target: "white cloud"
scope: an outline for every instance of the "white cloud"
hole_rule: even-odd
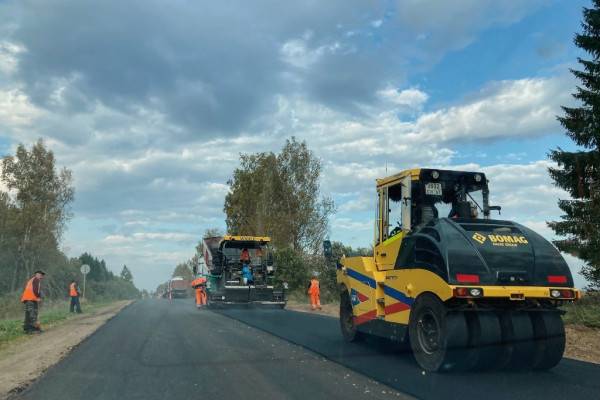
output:
[[[200,236],[187,233],[177,232],[136,232],[131,235],[108,235],[103,240],[104,242],[112,244],[125,244],[133,242],[148,241],[162,241],[183,242],[198,241]]]
[[[517,80],[496,82],[483,88],[475,99],[461,104],[420,115],[412,129],[413,134],[424,140],[448,141],[505,138],[513,136],[534,136],[555,132],[559,126],[555,116],[561,113],[560,106],[573,103],[569,91],[575,86],[572,77],[558,76],[549,78],[529,78]]]
[[[3,90],[0,87],[0,127],[4,126],[8,130],[22,131],[23,128],[31,126],[34,121],[44,113],[39,109],[31,104],[27,95],[18,88]]]
[[[14,43],[4,40],[6,41],[0,41],[0,73],[4,74],[9,75],[13,74],[17,69],[18,63],[18,55],[25,51],[24,47]]]
[[[392,86],[387,86],[386,88],[377,92],[377,95],[384,100],[399,106],[404,106],[414,110],[419,110],[428,99],[428,95],[424,92],[416,88],[411,88],[400,91]]]
[[[371,26],[375,28],[380,28],[382,26],[383,22],[383,20],[379,19],[371,22]]]
[[[322,45],[315,48],[310,48],[308,42],[313,35],[306,35],[299,39],[292,39],[285,42],[282,46],[280,52],[282,60],[291,65],[298,68],[305,69],[310,67],[321,59],[321,57],[328,53],[332,54],[342,49],[342,45],[336,41],[326,45]]]

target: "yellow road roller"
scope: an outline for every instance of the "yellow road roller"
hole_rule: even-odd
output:
[[[343,256],[337,263],[337,280],[340,290],[340,326],[343,337],[349,341],[361,340],[368,335],[378,336],[409,345],[418,364],[427,371],[502,369],[549,369],[557,365],[562,358],[565,346],[565,334],[560,305],[580,298],[580,291],[575,289],[569,267],[557,249],[541,236],[530,229],[513,221],[491,218],[492,213],[500,215],[500,206],[490,206],[488,184],[485,173],[430,169],[411,169],[376,181],[377,207],[373,255],[369,257]],[[325,256],[331,256],[331,243],[325,242]]]

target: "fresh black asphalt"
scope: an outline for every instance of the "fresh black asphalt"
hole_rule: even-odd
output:
[[[325,316],[289,311],[257,309],[229,309],[216,311],[196,310],[190,300],[145,300],[132,304],[106,324],[18,397],[24,399],[239,399],[319,399],[406,398],[400,392],[424,399],[544,399],[600,399],[600,366],[566,359],[550,372],[506,372],[435,374],[424,373],[416,364],[409,353],[398,351],[376,342],[349,344],[342,341],[337,319]]]
[[[190,299],[177,300],[149,300],[139,301],[126,308],[78,346],[74,351],[17,397],[21,399],[49,400],[136,399],[150,400],[155,399],[311,399],[403,399],[408,397],[301,347],[235,320],[207,310],[196,310]],[[288,313],[279,309],[279,314],[283,317]]]
[[[372,378],[399,391],[421,399],[480,399],[484,400],[507,399],[515,400],[536,399],[544,400],[559,399],[600,399],[600,365],[568,359],[563,359],[559,365],[550,371],[483,372],[434,374],[426,373],[420,369],[409,352],[397,350],[391,352],[385,344],[375,342],[354,344],[345,343],[340,336],[338,319],[329,317],[296,312],[275,310],[252,310],[234,309],[219,312],[230,317],[302,346],[355,371]]]

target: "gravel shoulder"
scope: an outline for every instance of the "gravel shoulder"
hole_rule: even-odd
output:
[[[569,324],[565,326],[566,332],[566,344],[565,357],[578,360],[600,364],[600,329],[587,327],[582,325],[573,325]],[[334,317],[338,317],[339,313],[338,305],[334,303],[324,304],[322,310],[312,311],[308,304],[289,301],[285,308],[296,311],[321,314]]]
[[[132,301],[119,301],[104,307],[98,308],[91,312],[70,318],[61,323],[46,329],[42,334],[34,335],[18,340],[3,348],[0,352],[0,399],[4,399],[25,389],[29,384],[40,376],[51,366],[55,364],[67,355],[72,349],[125,307]]]

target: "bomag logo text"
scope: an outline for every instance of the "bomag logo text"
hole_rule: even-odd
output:
[[[518,235],[496,235],[492,234],[484,235],[478,232],[472,235],[472,239],[476,241],[480,244],[484,244],[488,238],[490,243],[494,246],[507,247],[516,247],[516,246],[528,244],[527,240],[524,236]]]

